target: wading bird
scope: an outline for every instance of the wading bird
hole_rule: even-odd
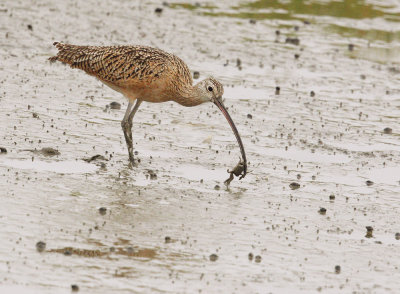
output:
[[[247,174],[247,161],[243,145],[238,131],[222,101],[223,89],[222,84],[212,77],[206,79],[193,86],[191,74],[188,67],[179,57],[155,48],[144,46],[79,46],[56,42],[52,44],[58,49],[57,55],[48,59],[52,62],[59,61],[72,67],[83,70],[88,74],[95,77],[114,90],[120,92],[128,99],[129,103],[123,119],[121,123],[127,145],[130,163],[132,167],[135,165],[132,140],[132,120],[140,105],[143,101],[156,103],[170,101],[174,101],[184,106],[191,107],[207,102],[213,102],[221,111],[228,121],[237,139],[242,155],[240,173],[241,179]]]

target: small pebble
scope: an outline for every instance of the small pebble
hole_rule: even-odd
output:
[[[341,272],[341,268],[340,265],[336,265],[335,268],[335,273],[338,274]]]
[[[60,155],[60,152],[57,150],[53,148],[49,147],[46,147],[42,148],[39,152],[45,156],[53,156]]]
[[[327,210],[325,210],[327,209],[322,207],[319,209],[319,213],[322,215],[325,215]]]
[[[252,261],[254,256],[253,253],[249,253],[248,255],[248,259],[251,261]]]
[[[0,147],[0,153],[7,153],[7,149],[3,147]]]
[[[64,251],[64,255],[67,256],[71,256],[72,254],[71,250],[67,249]]]
[[[74,292],[78,292],[79,290],[79,286],[75,284],[71,285],[71,291]]]
[[[98,154],[96,155],[95,155],[89,158],[84,158],[83,160],[90,163],[90,162],[100,160],[108,161],[107,160],[103,155]]]
[[[193,77],[194,79],[198,79],[200,76],[200,72],[196,71],[194,72],[193,73]]]
[[[151,180],[153,180],[157,179],[157,175],[154,171],[150,170],[148,170],[148,174],[149,174]]]
[[[354,49],[354,44],[350,44],[349,43],[348,48],[349,51],[353,51]]]
[[[213,262],[217,260],[218,259],[218,255],[214,254],[211,254],[209,257],[210,261],[214,261]]]
[[[300,55],[299,54],[295,54],[294,57],[295,59],[299,59]]]
[[[165,238],[165,243],[171,243],[172,239],[171,241],[171,237],[167,236]]]
[[[39,115],[35,112],[33,112],[32,115],[33,118],[39,118]]]
[[[383,132],[385,133],[383,134],[392,134],[392,129],[388,127],[384,128]]]
[[[315,96],[315,92],[313,91],[311,91],[310,94],[311,97],[314,97]]]
[[[155,11],[155,13],[160,14],[162,13],[163,9],[161,8],[156,8]]]
[[[375,183],[373,181],[367,180],[366,183],[367,186],[371,186]]]
[[[398,240],[400,240],[400,234],[398,231],[395,235],[395,239]]]
[[[296,38],[287,37],[285,41],[285,43],[296,45],[299,45],[300,44],[300,40],[299,39],[295,37]]]
[[[332,193],[329,197],[330,200],[335,200],[335,195],[333,194]]]
[[[99,210],[100,215],[105,215],[107,211],[107,208],[103,207],[100,207]]]
[[[27,27],[29,30],[33,31],[33,26],[30,24],[28,24]]]
[[[275,95],[279,95],[280,93],[280,88],[278,85],[275,89]]]
[[[214,189],[216,190],[220,190],[220,186],[219,185],[215,185]]]
[[[293,182],[289,185],[290,189],[295,190],[300,188],[300,184],[296,182]]]
[[[372,238],[373,236],[373,228],[372,226],[368,226],[366,227],[367,231],[367,232],[365,236],[367,238]]]
[[[251,24],[256,24],[256,20],[252,19],[250,19],[249,22]]]
[[[42,241],[40,241],[36,243],[36,248],[38,252],[43,252],[46,248],[46,243]]]
[[[109,104],[110,108],[110,109],[119,110],[121,109],[121,104],[117,102],[112,102]]]
[[[259,255],[255,256],[255,261],[256,263],[260,263],[262,258],[260,257],[262,256]]]
[[[252,115],[251,114],[247,114],[247,118],[250,119],[252,119]]]

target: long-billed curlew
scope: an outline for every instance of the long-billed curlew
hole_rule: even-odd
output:
[[[54,44],[59,51],[57,55],[48,59],[52,62],[59,61],[65,64],[69,64],[72,68],[78,68],[95,77],[111,88],[123,94],[130,101],[121,124],[128,149],[130,164],[135,165],[133,153],[132,136],[132,120],[142,101],[156,102],[174,101],[184,106],[191,107],[207,102],[213,102],[221,111],[228,121],[237,139],[242,155],[240,175],[242,179],[247,173],[247,161],[243,145],[239,134],[230,116],[222,102],[223,88],[222,84],[212,77],[206,79],[193,86],[191,74],[187,66],[179,57],[155,48],[144,46],[79,46],[55,42]]]

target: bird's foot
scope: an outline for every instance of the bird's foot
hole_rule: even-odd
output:
[[[138,163],[141,161],[138,159],[135,160],[133,149],[130,143],[128,146],[129,166],[128,164],[129,168],[133,169],[133,168],[138,166]]]
[[[135,160],[133,156],[131,158],[131,155],[129,159],[129,163],[128,167],[131,169],[138,167],[138,166],[140,162],[140,160],[139,159]]]

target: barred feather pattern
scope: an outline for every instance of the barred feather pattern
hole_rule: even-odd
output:
[[[113,88],[128,89],[149,87],[153,83],[163,81],[163,85],[159,85],[164,97],[159,97],[160,101],[151,101],[154,102],[161,102],[173,99],[168,94],[184,93],[192,86],[193,82],[190,71],[185,63],[178,57],[159,49],[146,46],[83,46],[73,45],[56,42],[53,44],[58,50],[57,55],[49,58],[51,62],[59,61],[72,67],[80,69],[104,82]]]

